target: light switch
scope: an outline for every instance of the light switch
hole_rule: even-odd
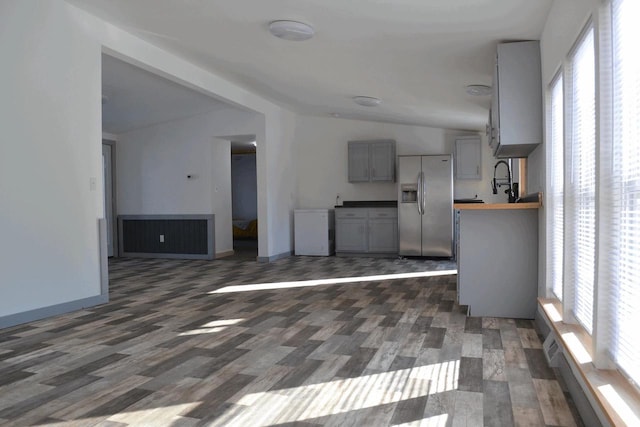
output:
[[[165,237],[162,233],[160,236],[159,234],[159,239],[160,243],[164,243],[165,241]]]

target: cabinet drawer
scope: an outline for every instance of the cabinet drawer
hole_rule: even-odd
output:
[[[367,218],[367,208],[340,208],[335,210],[335,219],[352,219],[359,218],[363,219]]]
[[[369,218],[397,218],[397,208],[368,208]]]

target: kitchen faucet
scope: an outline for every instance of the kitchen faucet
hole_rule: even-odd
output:
[[[508,186],[508,188],[505,192],[508,196],[508,202],[513,204],[516,200],[516,198],[513,186],[511,168],[508,162],[504,160],[500,160],[495,164],[494,169],[494,177],[492,182],[492,186],[493,194],[498,194],[498,187]],[[507,169],[507,174],[506,183],[504,178],[500,179],[496,178],[497,167],[501,164],[504,164]]]

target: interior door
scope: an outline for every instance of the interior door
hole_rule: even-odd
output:
[[[102,147],[103,171],[103,180],[104,186],[103,190],[104,198],[104,215],[107,225],[107,244],[108,256],[110,257],[114,255],[114,250],[113,233],[114,229],[113,216],[113,196],[112,173],[112,146],[108,144],[103,144]]]
[[[453,172],[451,155],[442,156],[422,156],[422,169],[424,176],[424,214],[422,220],[422,256],[452,257],[453,233]]]

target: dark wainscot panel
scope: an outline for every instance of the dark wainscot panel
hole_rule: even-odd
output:
[[[214,232],[214,215],[123,215],[118,217],[119,245],[119,256],[196,259],[214,259],[215,255]]]

